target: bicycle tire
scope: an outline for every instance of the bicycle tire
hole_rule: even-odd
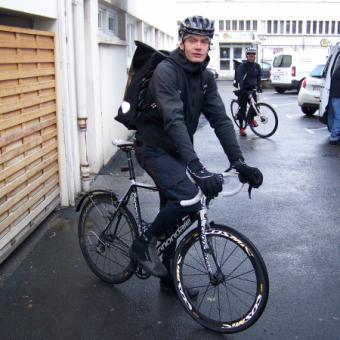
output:
[[[87,264],[94,274],[107,283],[118,284],[128,280],[133,274],[136,268],[136,264],[130,259],[129,252],[132,242],[137,234],[137,227],[135,219],[129,210],[123,206],[120,207],[118,212],[114,219],[110,221],[113,214],[117,209],[118,203],[116,197],[106,193],[91,197],[85,202],[80,214],[78,229],[79,242],[82,253]],[[102,236],[102,232],[107,226],[109,222],[113,228],[109,227],[108,232]]]
[[[230,109],[231,115],[233,119],[233,120],[238,128],[240,128],[240,124],[238,118],[237,120],[237,115],[239,108],[238,100],[237,99],[233,99],[230,104]]]
[[[209,261],[214,272],[214,277],[210,278],[204,261],[199,227],[193,230],[180,242],[175,255],[174,278],[177,294],[186,312],[197,322],[204,327],[215,332],[226,334],[240,332],[254,324],[264,311],[269,296],[269,283],[267,270],[261,255],[252,242],[240,233],[227,226],[214,224],[207,232],[207,238],[220,266],[222,274],[218,273],[216,265],[213,261]],[[199,295],[195,298],[190,298],[187,292],[188,288],[199,289]]]
[[[278,117],[276,112],[269,104],[263,103],[255,103],[257,110],[260,114],[255,116],[251,119],[256,121],[257,125],[256,127],[249,123],[249,125],[254,134],[262,138],[267,138],[271,136],[276,132],[278,125]]]

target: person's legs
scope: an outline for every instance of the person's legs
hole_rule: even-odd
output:
[[[245,136],[246,135],[244,125],[244,121],[246,113],[247,103],[248,94],[246,93],[241,93],[238,98],[239,108],[238,114],[237,116],[239,121],[240,127],[240,132],[241,136]]]
[[[199,210],[200,204],[198,203],[192,206],[186,207],[180,206],[180,201],[193,198],[198,192],[197,186],[191,182],[186,173],[186,166],[161,149],[151,147],[143,144],[141,145],[136,145],[136,157],[139,163],[153,179],[160,192],[161,207],[159,212],[155,219],[145,233],[146,241],[155,238],[160,238],[168,230],[175,227],[185,215]],[[164,258],[166,267],[160,268],[159,264],[161,264],[158,258],[153,257],[152,261],[156,261],[158,266],[163,275],[158,275],[152,272],[152,264],[147,264],[146,257],[142,254],[150,250],[147,246],[147,242],[142,243],[138,238],[132,247],[132,257],[144,266],[148,270],[157,276],[165,276],[169,273],[165,268],[168,266],[167,261],[173,258],[174,250],[169,249]],[[143,257],[144,261],[139,261],[139,257]]]
[[[333,144],[340,144],[340,98],[332,98],[331,101],[332,108],[333,114],[333,119],[330,138],[330,143]]]

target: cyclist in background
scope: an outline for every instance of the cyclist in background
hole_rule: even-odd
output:
[[[259,64],[255,62],[256,56],[256,47],[247,47],[246,50],[246,62],[239,65],[236,71],[236,79],[239,88],[238,95],[239,111],[237,116],[240,123],[240,136],[246,136],[245,126],[244,121],[246,113],[249,91],[253,91],[253,96],[255,101],[257,101],[257,98],[255,90],[258,92],[262,92],[261,85],[261,68]],[[255,120],[251,119],[249,123],[256,127],[257,125]]]
[[[171,271],[175,247],[175,243],[167,248],[163,256],[163,263],[157,256],[156,245],[157,240],[170,230],[180,223],[182,218],[188,214],[197,212],[200,208],[200,203],[187,207],[182,207],[179,201],[194,198],[198,192],[197,186],[188,177],[185,171],[189,171],[193,178],[208,198],[215,198],[222,189],[223,177],[219,174],[213,173],[207,170],[200,161],[193,147],[193,136],[197,128],[200,115],[202,112],[209,122],[221,144],[230,163],[239,173],[242,178],[256,188],[262,184],[262,174],[257,168],[246,165],[241,151],[237,142],[233,125],[226,113],[213,76],[206,68],[209,61],[208,53],[214,32],[214,25],[212,21],[201,16],[194,16],[186,19],[180,24],[179,33],[180,47],[171,52],[169,57],[157,65],[149,84],[147,96],[152,96],[150,108],[143,114],[144,120],[136,134],[135,149],[136,158],[140,164],[152,178],[159,190],[160,198],[160,210],[154,221],[146,229],[142,236],[135,239],[130,250],[130,256],[147,271],[156,276],[161,277],[161,289],[174,289]]]

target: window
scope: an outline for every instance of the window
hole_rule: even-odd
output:
[[[310,34],[311,32],[311,21],[307,21],[306,26],[306,34]]]
[[[292,56],[290,55],[280,55],[275,57],[273,63],[273,67],[277,67],[286,68],[290,67],[292,63]]]
[[[232,23],[232,30],[236,31],[237,29],[237,20],[233,20]]]
[[[223,70],[230,70],[230,47],[220,44],[220,69]]]
[[[219,20],[219,29],[220,31],[224,30],[224,21],[223,20]]]
[[[253,31],[257,31],[257,21],[255,20],[253,20]]]
[[[272,33],[272,22],[271,21],[267,21],[267,33],[270,34]]]
[[[334,21],[332,21],[331,24],[331,34],[335,34],[335,28],[336,24],[335,26],[336,22]]]
[[[114,32],[112,33],[116,33],[116,18],[113,16],[109,16],[108,21],[108,25],[109,31]]]
[[[274,23],[273,26],[273,33],[278,33],[278,21],[275,20],[273,23]]]
[[[108,36],[112,38],[115,37],[121,38],[125,39],[125,31],[120,33],[119,28],[119,24],[118,22],[120,19],[119,15],[115,10],[108,7],[99,7],[98,10],[98,28],[101,33]]]
[[[337,34],[340,34],[340,23],[338,20],[337,25]]]
[[[326,21],[325,24],[325,34],[329,34],[329,28],[330,24],[329,26],[330,22],[328,21]]]
[[[135,25],[130,23],[130,24],[127,25],[127,29],[128,49],[128,57],[132,57],[134,52],[135,48],[134,40],[136,39],[136,34]]]
[[[282,19],[280,22],[280,32],[278,33],[283,34],[284,32],[284,22]]]
[[[322,34],[323,32],[323,21],[319,21],[319,34]]]
[[[230,20],[226,20],[225,23],[225,27],[226,25],[225,30],[230,30],[231,29]]]
[[[286,32],[284,33],[289,34],[290,34],[290,23],[291,25],[290,21],[286,21]]]
[[[246,22],[246,30],[249,31],[251,30],[251,22],[252,21],[248,20]]]
[[[98,26],[99,28],[103,28],[105,20],[105,11],[103,9],[99,9],[98,12]]]
[[[239,21],[239,30],[243,31],[244,29],[244,21],[240,20],[242,21]]]
[[[296,34],[296,21],[292,21],[292,34]]]
[[[301,34],[302,34],[302,29],[303,25],[302,27],[303,23],[302,21],[298,21],[298,33]]]
[[[317,21],[313,21],[313,34],[316,34],[317,32]]]

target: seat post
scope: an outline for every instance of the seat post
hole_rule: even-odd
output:
[[[126,152],[127,156],[128,164],[130,179],[130,180],[134,180],[136,179],[135,176],[133,163],[132,158],[132,150],[130,149],[129,148]]]

